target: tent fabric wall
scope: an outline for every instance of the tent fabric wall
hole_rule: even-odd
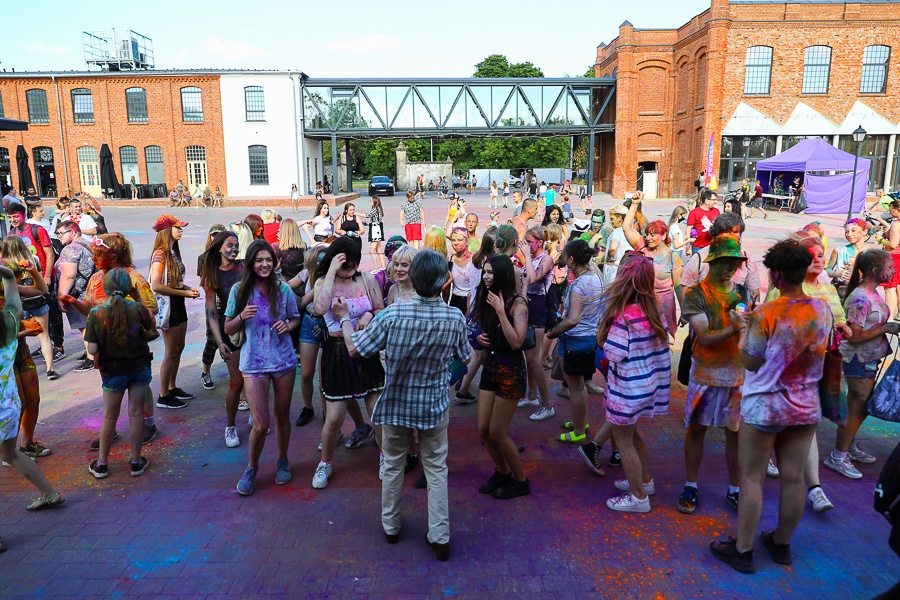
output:
[[[843,173],[834,175],[806,175],[804,191],[808,206],[805,213],[814,214],[846,214],[848,207],[847,203],[850,196],[853,183],[853,173]],[[857,214],[865,208],[868,174],[868,169],[857,171],[852,213]]]

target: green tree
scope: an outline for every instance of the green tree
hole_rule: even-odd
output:
[[[588,67],[586,71],[582,77],[587,78],[594,78],[596,77],[595,73],[595,69],[593,65],[592,65]]]
[[[544,77],[542,70],[534,66],[532,62],[514,63],[512,65],[504,55],[494,54],[487,57],[481,62],[475,65],[476,70],[472,77],[481,78],[504,78],[508,77],[519,78],[525,78]]]

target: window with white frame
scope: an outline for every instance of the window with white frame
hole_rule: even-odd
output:
[[[248,86],[244,88],[245,96],[245,103],[246,121],[265,121],[265,106],[264,91],[261,86]]]
[[[829,84],[831,56],[831,47],[827,46],[811,46],[806,48],[805,53],[804,70],[801,94],[828,94]]]
[[[202,91],[199,87],[186,87],[181,89],[181,95],[183,122],[203,122]]]
[[[890,47],[883,45],[873,45],[865,48],[864,52],[861,81],[860,93],[886,94],[888,70],[888,64],[890,56]]]
[[[127,117],[129,123],[144,123],[148,122],[148,112],[146,96],[146,91],[144,88],[134,87],[125,90],[126,99]]]
[[[745,72],[744,95],[768,95],[770,91],[772,60],[772,48],[767,46],[754,46],[747,49],[745,65]]]

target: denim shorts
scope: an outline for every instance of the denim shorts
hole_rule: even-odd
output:
[[[124,392],[132,385],[149,385],[152,379],[152,376],[150,367],[146,367],[133,373],[111,376],[106,376],[101,369],[102,390],[112,392]]]
[[[864,363],[858,360],[858,356],[854,356],[849,362],[843,361],[843,375],[848,378],[869,379],[876,379],[879,362]]]
[[[572,336],[565,333],[560,336],[560,340],[557,346],[557,354],[560,358],[564,358],[566,351],[570,351],[588,354],[595,355],[597,347],[597,341],[595,335],[581,336]]]
[[[44,305],[31,310],[27,310],[23,311],[23,318],[37,317],[42,316],[48,313],[50,309],[48,304],[44,304]]]
[[[317,336],[314,332],[314,328],[317,327],[317,321],[309,315],[309,313],[304,312],[301,320],[301,324],[299,334],[299,343],[322,344],[323,339],[321,330]]]

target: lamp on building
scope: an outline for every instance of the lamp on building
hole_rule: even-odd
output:
[[[851,184],[851,193],[849,202],[847,219],[848,221],[852,218],[853,204],[855,193],[855,186],[857,175],[857,168],[861,142],[865,140],[867,133],[860,125],[852,134],[852,138],[856,145],[856,149],[854,163],[853,176]]]

